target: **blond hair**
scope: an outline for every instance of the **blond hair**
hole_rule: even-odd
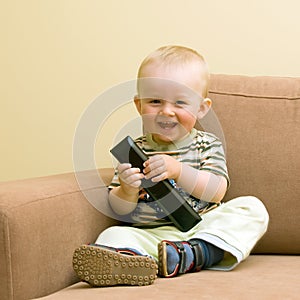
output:
[[[201,80],[204,80],[204,86],[203,95],[206,99],[208,93],[209,75],[208,67],[203,56],[196,51],[190,48],[182,46],[174,45],[170,45],[168,46],[164,46],[159,48],[148,55],[142,62],[139,68],[137,77],[139,78],[143,77],[142,73],[144,68],[148,65],[153,63],[158,62],[163,66],[178,65],[184,66],[191,63],[199,63],[201,66]]]

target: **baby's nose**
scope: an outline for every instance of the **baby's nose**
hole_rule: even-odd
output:
[[[165,101],[160,113],[167,116],[174,116],[175,114],[174,110],[174,106],[170,103],[166,101]]]

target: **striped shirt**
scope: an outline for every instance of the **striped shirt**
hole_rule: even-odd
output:
[[[199,170],[207,171],[225,177],[229,184],[229,180],[225,156],[221,141],[213,134],[193,129],[188,137],[177,143],[166,145],[157,144],[152,138],[151,134],[147,134],[136,139],[135,141],[137,144],[144,152],[149,157],[154,155],[161,154],[169,155],[181,162],[189,165]],[[167,217],[150,196],[142,189],[140,192],[138,204],[135,210],[131,213],[130,218],[135,226],[152,226],[165,225],[168,221]],[[186,192],[181,188],[176,186],[176,181],[169,179],[175,188],[177,188],[180,193],[196,212],[200,214],[207,210],[212,204],[196,198]],[[117,172],[117,170],[110,186],[112,188],[120,185]]]

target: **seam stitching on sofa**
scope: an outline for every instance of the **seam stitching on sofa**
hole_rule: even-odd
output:
[[[210,94],[225,95],[229,95],[242,97],[249,98],[269,99],[284,100],[300,100],[300,96],[287,97],[285,96],[276,96],[268,95],[270,96],[264,95],[249,94],[230,92],[219,92],[211,90],[209,92]]]
[[[7,264],[6,265],[7,273],[9,277],[8,279],[7,277],[8,282],[7,283],[8,291],[8,295],[6,296],[11,296],[12,300],[14,297],[14,290],[12,284],[13,280],[12,271],[12,266],[11,251],[8,251],[11,249],[10,240],[9,229],[8,222],[8,218],[6,214],[4,213],[2,214],[3,218],[3,224],[4,234],[4,238],[6,238],[6,246],[4,249],[5,253],[6,253],[9,255]],[[6,231],[6,235],[5,237],[5,233]]]
[[[75,191],[65,193],[57,194],[45,197],[43,197],[29,201],[20,205],[15,206],[5,210],[8,212],[14,210],[16,208],[22,207],[42,200],[46,200],[57,197],[64,195],[69,195],[74,194],[80,192],[84,195],[82,192],[83,191],[87,191],[100,188],[107,188],[107,186],[102,186],[98,187],[94,187],[88,188],[83,190],[79,189]]]

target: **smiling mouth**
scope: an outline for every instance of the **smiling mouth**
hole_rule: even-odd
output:
[[[158,122],[158,125],[163,129],[168,129],[166,130],[174,128],[177,124],[177,122],[172,122],[168,121],[166,122]]]

